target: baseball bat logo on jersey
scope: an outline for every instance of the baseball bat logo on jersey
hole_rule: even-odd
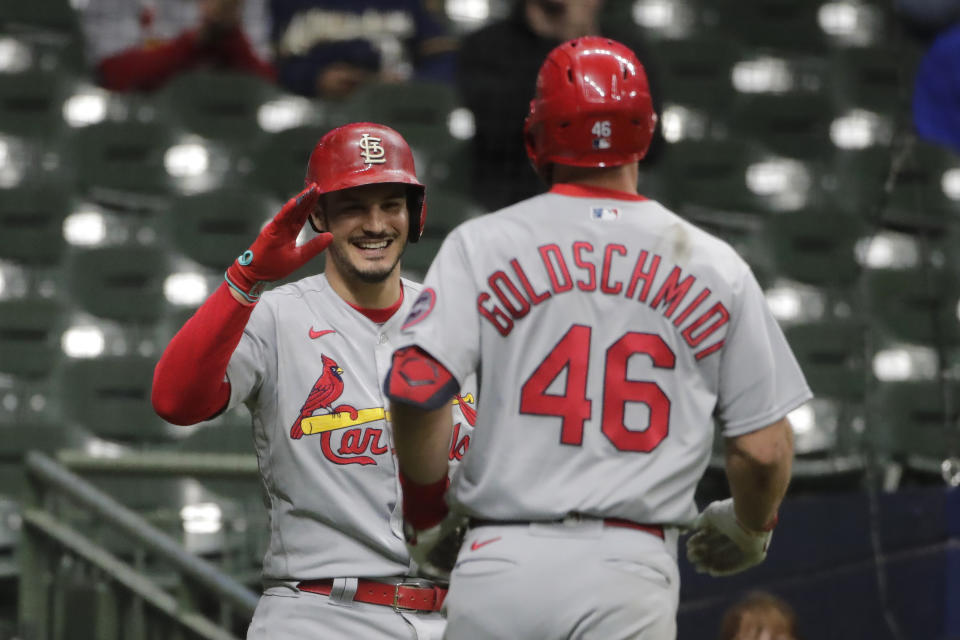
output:
[[[371,136],[364,132],[359,143],[361,150],[360,154],[366,164],[382,164],[386,162],[385,151],[381,144],[381,138]]]
[[[436,292],[430,287],[424,288],[412,306],[404,323],[401,330],[405,331],[425,319],[433,309],[436,301]]]
[[[387,413],[383,407],[357,409],[347,404],[335,404],[344,391],[343,370],[333,358],[321,354],[322,372],[313,386],[290,431],[290,438],[296,440],[306,435],[320,434],[322,452],[326,458],[337,464],[377,464],[372,456],[386,453],[389,449],[381,443],[382,429],[369,427],[359,428],[366,423],[387,420]],[[335,451],[332,442],[333,432],[340,432],[340,445]]]

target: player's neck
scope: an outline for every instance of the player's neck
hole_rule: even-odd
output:
[[[573,184],[589,187],[596,187],[633,194],[638,194],[637,186],[639,178],[638,164],[635,162],[625,165],[601,168],[558,165],[553,166],[552,180],[554,184],[562,183]]]
[[[347,277],[338,270],[328,261],[325,271],[326,278],[333,290],[342,298],[351,305],[365,309],[383,309],[394,305],[400,297],[402,287],[399,266],[383,281],[374,283],[365,282],[355,278]]]

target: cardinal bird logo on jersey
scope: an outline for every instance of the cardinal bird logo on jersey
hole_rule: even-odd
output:
[[[336,409],[331,408],[333,404],[343,392],[344,384],[342,376],[343,370],[336,361],[325,355],[321,355],[322,366],[322,373],[312,388],[307,399],[301,409],[298,417],[291,428],[290,435],[292,439],[300,439],[304,434],[302,428],[302,421],[311,416],[318,410],[323,409],[333,413],[343,410],[357,412],[351,407],[343,406]]]

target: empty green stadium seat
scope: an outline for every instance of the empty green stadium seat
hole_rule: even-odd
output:
[[[107,121],[85,127],[77,131],[71,138],[72,156],[77,168],[80,187],[92,193],[105,190],[112,192],[130,192],[141,195],[165,195],[173,189],[175,182],[166,171],[164,157],[169,148],[181,140],[180,136],[167,125],[157,122],[111,122]]]
[[[872,47],[849,47],[839,48],[830,54],[829,59],[833,67],[829,78],[834,92],[843,102],[857,108],[867,109],[889,114],[900,114],[908,107],[913,85],[913,75],[917,59],[900,49],[883,44]]]
[[[69,360],[64,363],[59,380],[63,401],[64,416],[68,422],[81,424],[97,436],[112,440],[134,443],[169,441],[175,432],[175,428],[162,421],[153,410],[150,398],[155,358],[136,356],[109,356],[100,358]]]
[[[62,73],[33,70],[26,70],[18,73],[2,74],[0,84],[0,131],[29,138],[48,139],[61,135],[66,126],[62,112],[64,101],[71,92],[72,84]]]
[[[882,451],[899,458],[916,457],[937,463],[960,452],[960,425],[960,385],[955,381],[930,381],[886,382],[877,387],[876,397],[878,404],[873,423],[876,427],[876,440],[880,445]]]
[[[168,273],[167,254],[157,247],[118,246],[75,251],[68,259],[66,265],[69,295],[78,306],[99,317],[130,323],[153,323],[158,320],[164,309],[166,303],[163,290],[164,279]]]
[[[793,0],[751,0],[751,2],[726,2],[719,14],[722,30],[738,38],[745,46],[780,51],[792,51],[818,53],[825,50],[830,39],[820,27],[818,20],[819,3]]]
[[[792,93],[783,95],[763,93],[744,96],[738,100],[731,113],[730,126],[733,133],[739,137],[759,139],[773,152],[786,157],[809,160],[829,159],[835,150],[830,138],[830,128],[838,110],[830,96],[824,93]]]
[[[49,373],[61,357],[60,336],[66,325],[63,305],[55,300],[27,298],[0,300],[0,372],[29,377],[41,376]]]
[[[0,249],[0,259],[7,259],[30,265],[55,265],[61,258],[65,245],[62,230],[63,219],[69,214],[72,203],[69,193],[63,184],[42,186],[24,187],[5,190],[0,198]]]
[[[867,234],[868,228],[860,218],[830,210],[803,210],[772,216],[765,224],[764,231],[777,272],[793,280],[825,287],[844,287],[853,284],[860,274],[860,267],[856,260],[855,251],[856,242]]]
[[[815,396],[824,396],[847,401],[864,401],[866,392],[866,326],[863,322],[833,320],[785,327],[785,334]]]
[[[198,194],[181,196],[172,200],[163,222],[173,241],[173,246],[191,259],[205,266],[217,269],[224,269],[254,241],[264,223],[273,217],[279,209],[281,204],[278,199],[259,191],[229,188]]]
[[[253,153],[254,163],[252,179],[257,185],[269,191],[284,201],[294,196],[304,188],[304,179],[311,152],[321,137],[329,131],[329,127],[323,126],[306,125],[278,132],[262,140]]]
[[[870,310],[876,325],[893,337],[904,341],[927,344],[954,345],[960,343],[960,320],[958,316],[958,304],[960,300],[960,275],[945,269],[930,267],[919,267],[905,270],[871,269],[864,272],[864,285]]]
[[[274,85],[256,75],[222,70],[200,70],[177,75],[166,84],[156,96],[158,107],[165,111],[165,116],[188,131],[210,138],[241,146],[249,145],[265,133],[258,123],[258,113],[261,106],[268,101],[281,95],[281,91]]]
[[[655,49],[661,88],[660,100],[664,105],[676,104],[708,108],[709,116],[722,118],[732,103],[736,95],[731,79],[732,66],[744,56],[744,50],[735,39],[713,36],[659,42]]]

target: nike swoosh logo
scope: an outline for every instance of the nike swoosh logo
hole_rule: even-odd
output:
[[[478,550],[483,547],[497,541],[501,540],[501,537],[498,536],[484,541],[477,541],[473,542],[471,546],[471,550],[474,551]]]
[[[328,334],[337,332],[334,330],[326,330],[316,331],[311,327],[309,330],[309,337],[312,339],[316,339]]]

